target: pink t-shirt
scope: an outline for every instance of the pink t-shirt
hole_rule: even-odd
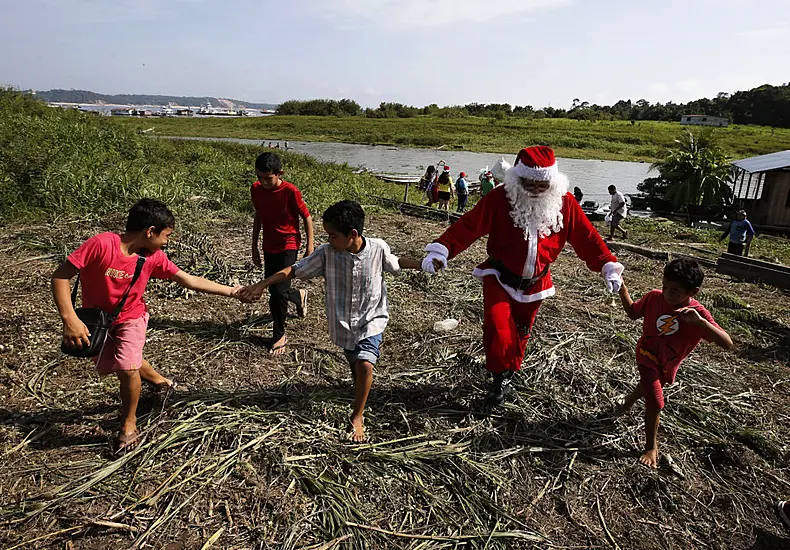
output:
[[[90,238],[68,257],[68,261],[79,269],[82,288],[82,307],[98,308],[111,314],[120,302],[130,284],[135,271],[138,255],[125,256],[120,249],[120,235],[108,232]],[[169,279],[181,270],[160,250],[147,257],[138,280],[130,291],[124,307],[115,322],[118,323],[143,316],[148,311],[143,296],[149,278]]]
[[[658,370],[662,382],[667,383],[674,382],[677,371],[683,359],[689,355],[702,339],[709,340],[701,327],[683,322],[676,312],[680,308],[672,306],[665,301],[661,290],[652,290],[634,304],[634,310],[638,317],[643,317],[643,333],[637,344],[636,359],[638,364]],[[706,308],[696,299],[691,298],[687,306],[696,310],[700,316],[716,327],[720,328]]]

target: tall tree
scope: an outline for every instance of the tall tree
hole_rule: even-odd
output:
[[[676,210],[686,211],[690,215],[701,208],[707,212],[720,212],[732,204],[732,190],[730,186],[732,175],[732,168],[728,158],[722,151],[714,139],[712,130],[708,128],[696,133],[686,128],[681,137],[675,141],[675,147],[668,149],[663,159],[651,164],[650,171],[657,170],[660,175],[656,178],[649,178],[649,186],[640,186],[641,191],[652,187],[654,192],[662,193],[664,199],[671,201]]]

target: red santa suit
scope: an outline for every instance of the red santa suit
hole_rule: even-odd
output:
[[[432,243],[426,247],[430,258],[452,259],[480,238],[488,234],[487,250],[488,259],[476,267],[472,274],[483,282],[484,314],[483,331],[487,370],[493,373],[520,370],[528,338],[541,301],[556,294],[549,267],[557,258],[568,241],[590,270],[600,273],[608,264],[608,271],[617,271],[617,280],[622,269],[571,193],[567,192],[567,178],[549,167],[531,167],[534,171],[524,171],[519,162],[521,154],[514,167],[509,170],[505,185],[496,187]],[[554,205],[544,210],[543,223],[535,223],[536,214],[518,205],[529,201],[521,187],[519,172],[530,176],[551,177],[555,198],[550,202]],[[553,151],[546,147],[550,154],[550,162],[554,162]]]

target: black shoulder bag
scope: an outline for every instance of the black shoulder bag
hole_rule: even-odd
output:
[[[112,315],[98,308],[77,308],[75,311],[78,317],[86,326],[90,334],[90,345],[78,348],[68,347],[64,341],[61,345],[62,352],[75,357],[92,357],[99,354],[106,340],[110,326],[122,311],[130,291],[140,276],[145,259],[143,255],[139,253],[134,275],[130,284]],[[72,306],[75,306],[80,279],[79,274],[71,295]]]

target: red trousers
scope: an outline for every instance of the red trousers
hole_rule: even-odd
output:
[[[492,274],[483,279],[484,318],[483,327],[483,341],[486,354],[486,369],[495,374],[507,371],[520,371],[526,347],[541,301],[526,303],[517,302],[510,297]]]

